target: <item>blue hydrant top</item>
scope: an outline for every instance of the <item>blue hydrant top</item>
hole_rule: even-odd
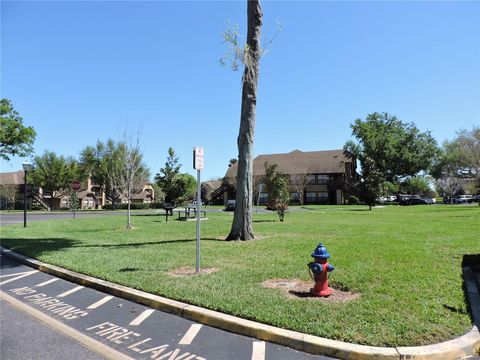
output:
[[[326,259],[330,258],[330,255],[327,250],[325,246],[321,243],[319,243],[314,251],[311,255],[314,258],[322,259]]]

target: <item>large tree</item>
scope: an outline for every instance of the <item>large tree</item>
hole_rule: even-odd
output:
[[[36,136],[36,133],[33,127],[24,127],[22,117],[20,117],[18,112],[14,110],[12,102],[8,99],[2,98],[0,101],[0,158],[8,161],[11,156],[20,156],[24,157],[30,155],[33,150],[32,146]]]
[[[244,65],[244,70],[242,80],[242,97],[241,110],[239,134],[237,139],[238,151],[237,183],[236,188],[236,205],[231,230],[226,240],[249,240],[254,238],[252,221],[253,177],[253,152],[254,134],[256,115],[256,105],[259,70],[259,66],[261,55],[260,35],[263,15],[259,0],[247,0],[247,43],[242,53],[241,59]]]
[[[422,195],[422,196],[432,192],[430,185],[429,177],[425,176],[420,176],[416,176],[410,177],[406,179],[400,183],[400,189],[404,192],[409,194]]]
[[[98,140],[96,146],[88,146],[81,151],[79,163],[80,168],[85,175],[91,177],[93,183],[100,186],[105,193],[107,200],[111,201],[113,210],[115,208],[115,202],[119,199],[120,195],[115,189],[109,175],[112,171],[118,171],[123,166],[119,158],[115,157],[115,155],[118,151],[120,144],[111,139],[109,139],[104,143]]]
[[[57,199],[69,193],[72,180],[84,180],[85,176],[80,169],[76,160],[70,157],[60,156],[51,151],[46,150],[43,155],[34,157],[34,169],[31,173],[33,184],[42,188],[45,194],[51,195],[50,202],[50,209],[53,204],[53,199],[57,198]]]
[[[467,172],[468,176],[476,179],[477,190],[480,190],[480,126],[472,127],[472,130],[461,130],[458,134],[457,138],[454,140],[458,145],[460,154],[464,168]]]
[[[429,132],[422,132],[412,123],[406,123],[387,113],[374,113],[368,115],[365,120],[358,119],[351,125],[352,134],[356,141],[350,140],[345,144],[344,148],[348,153],[353,154],[360,163],[362,173],[363,187],[367,188],[369,206],[380,194],[382,184],[386,181],[396,183],[405,178],[414,176],[423,171],[427,171],[431,168],[438,156],[439,150],[436,142]]]
[[[476,191],[480,191],[480,127],[473,127],[471,131],[465,130],[459,131],[454,139],[450,141],[445,141],[441,150],[441,154],[432,171],[432,176],[436,179],[439,190],[453,197],[457,193],[464,190],[464,188],[468,183],[474,185]],[[474,179],[475,183],[467,182],[468,179]]]

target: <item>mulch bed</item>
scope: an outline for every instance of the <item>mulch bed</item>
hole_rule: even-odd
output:
[[[335,285],[330,285],[334,290],[331,296],[325,297],[318,297],[311,295],[310,290],[314,285],[313,281],[308,282],[303,280],[281,279],[271,279],[263,282],[262,286],[269,288],[280,289],[284,293],[287,298],[293,299],[304,298],[316,301],[327,302],[342,302],[354,300],[360,297],[360,294],[355,293],[336,288]]]
[[[219,269],[217,268],[200,268],[200,270],[198,274],[194,268],[186,267],[181,267],[183,268],[176,269],[172,271],[168,272],[169,275],[177,277],[182,277],[198,275],[204,275],[213,273],[219,271]]]

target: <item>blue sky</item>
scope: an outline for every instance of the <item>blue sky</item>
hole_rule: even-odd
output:
[[[220,35],[228,23],[237,24],[242,35],[246,29],[246,1],[176,2],[81,1],[35,2],[1,1],[1,96],[11,99],[27,125],[33,125],[38,134],[35,144],[36,155],[48,149],[63,155],[76,157],[84,146],[95,144],[97,139],[121,138],[126,128],[133,132],[141,128],[145,161],[154,175],[165,162],[168,147],[173,147],[180,156],[183,171],[192,173],[192,149],[196,144],[205,147],[205,169],[201,178],[206,179],[224,175],[229,159],[237,157],[236,137],[238,132],[241,94],[241,73],[219,66],[219,60],[227,50]],[[297,149],[308,151],[341,148],[351,133],[348,124],[373,112],[388,112],[407,122],[414,122],[422,131],[430,130],[439,142],[453,137],[458,129],[480,124],[480,2],[410,1],[344,2],[264,1],[264,33],[272,37],[278,21],[284,25],[261,62],[255,143],[255,154],[287,152]],[[1,162],[1,171],[17,171],[24,159]]]

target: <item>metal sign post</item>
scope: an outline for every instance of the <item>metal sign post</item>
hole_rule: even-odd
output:
[[[197,200],[196,223],[196,273],[200,273],[200,226],[201,218],[200,220],[201,202],[201,178],[200,173],[204,166],[204,149],[201,147],[194,147],[193,156],[193,166],[197,171]]]

